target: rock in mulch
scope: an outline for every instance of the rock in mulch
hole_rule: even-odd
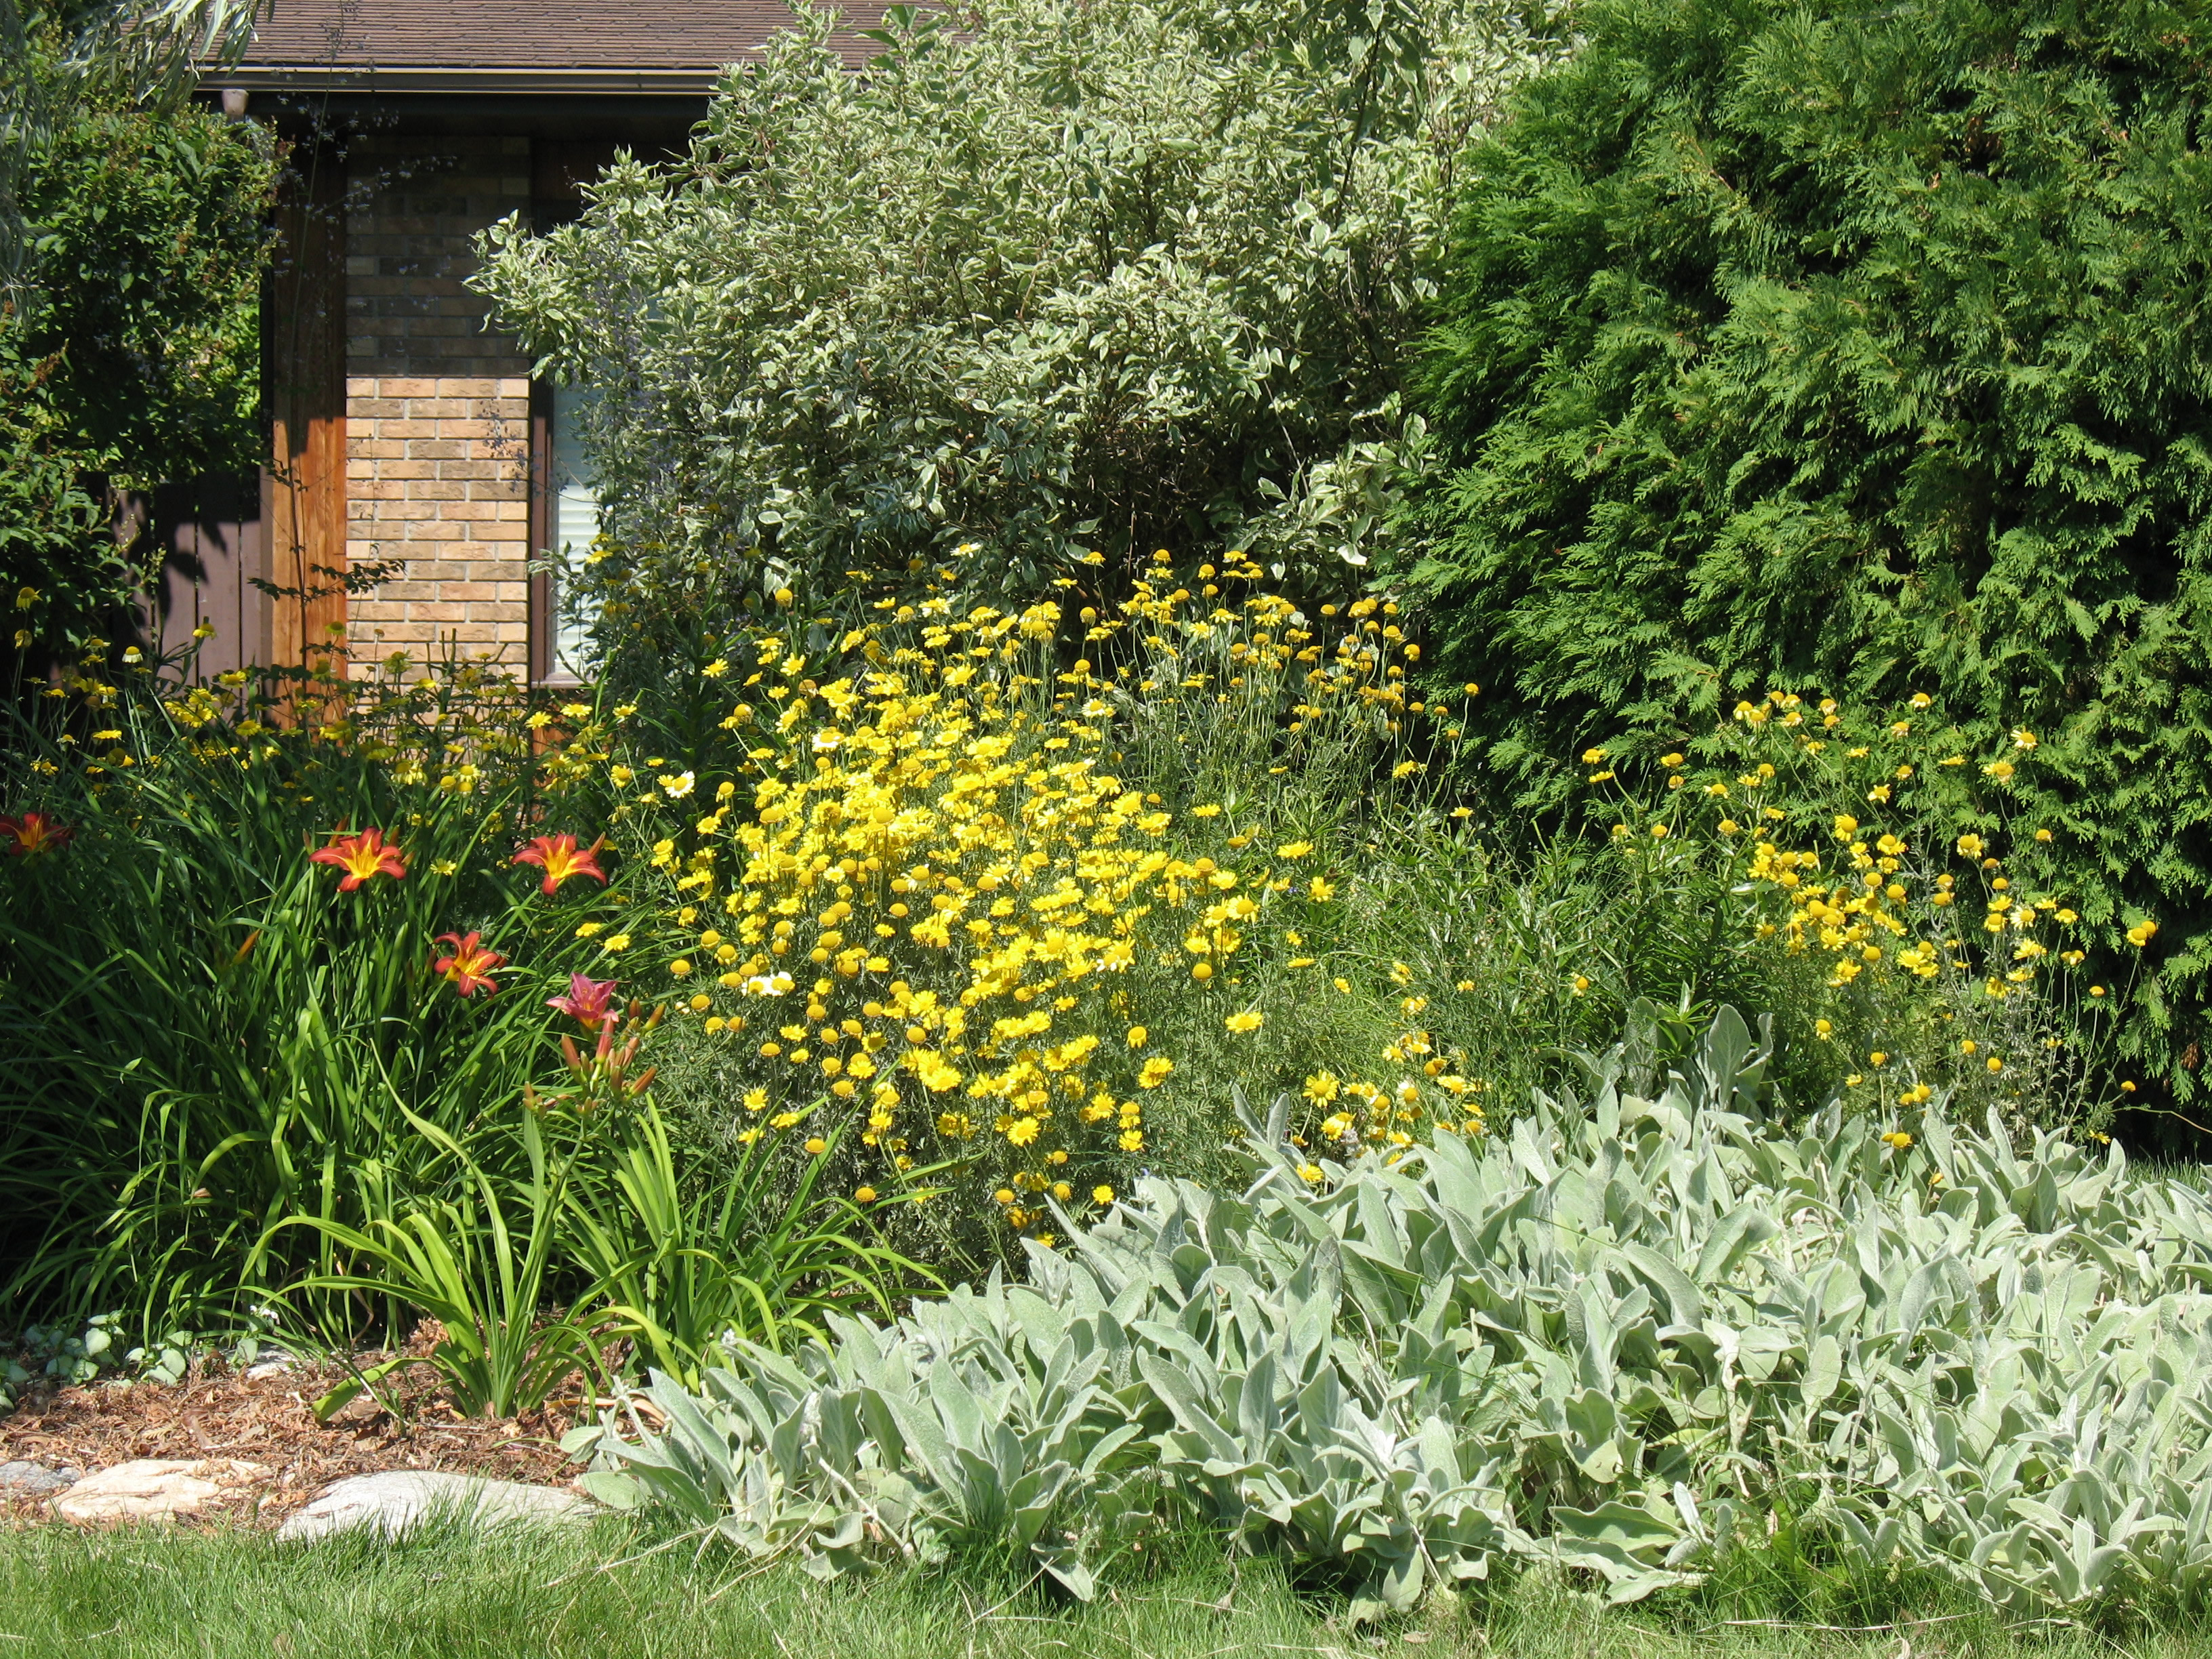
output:
[[[588,1520],[598,1507],[574,1492],[557,1488],[437,1471],[411,1470],[383,1472],[342,1480],[324,1489],[311,1503],[289,1518],[276,1533],[280,1540],[314,1540],[367,1525],[388,1537],[395,1537],[432,1513],[450,1513],[483,1526],[574,1524]]]
[[[230,1459],[174,1460],[140,1459],[101,1470],[76,1483],[51,1504],[55,1514],[78,1525],[139,1521],[165,1522],[184,1515],[197,1515],[211,1502],[234,1496],[269,1474],[263,1465]]]
[[[198,1366],[179,1382],[93,1383],[34,1394],[0,1419],[0,1464],[19,1461],[70,1472],[98,1470],[137,1460],[247,1459],[270,1468],[271,1477],[201,1516],[272,1528],[332,1481],[381,1471],[433,1469],[537,1484],[556,1485],[576,1471],[556,1443],[575,1420],[575,1407],[563,1405],[505,1421],[459,1418],[444,1400],[440,1378],[427,1366],[408,1367],[386,1379],[382,1401],[362,1396],[325,1424],[314,1419],[311,1403],[350,1375],[346,1368],[295,1355],[290,1370],[252,1378],[222,1365]],[[50,1513],[52,1493],[18,1493],[0,1482],[0,1528]],[[379,1356],[358,1355],[355,1364],[365,1365]],[[427,1334],[411,1345],[428,1351]]]
[[[82,1470],[68,1466],[52,1468],[38,1462],[19,1460],[0,1462],[0,1500],[47,1498],[70,1488],[83,1477]]]

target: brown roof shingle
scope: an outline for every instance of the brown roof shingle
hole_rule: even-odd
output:
[[[274,0],[241,64],[211,75],[210,82],[245,87],[337,86],[401,90],[485,87],[572,91],[704,91],[724,66],[752,59],[770,34],[792,25],[793,14],[781,0]],[[877,24],[884,0],[857,0],[840,7],[845,20],[833,40],[848,64],[857,66],[879,48],[854,31]]]

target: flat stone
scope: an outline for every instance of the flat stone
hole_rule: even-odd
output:
[[[598,1507],[573,1492],[523,1483],[434,1471],[392,1471],[348,1478],[332,1484],[283,1523],[276,1536],[281,1540],[314,1540],[368,1525],[392,1538],[433,1513],[451,1513],[482,1526],[576,1524],[588,1520]]]
[[[183,1460],[134,1460],[88,1475],[52,1502],[54,1513],[77,1524],[112,1523],[134,1521],[167,1521],[177,1516],[197,1513],[207,1504],[264,1478],[269,1472],[259,1464],[229,1459]]]
[[[65,1467],[57,1468],[27,1461],[12,1461],[0,1464],[0,1498],[15,1499],[44,1498],[68,1489],[82,1477],[80,1470]]]

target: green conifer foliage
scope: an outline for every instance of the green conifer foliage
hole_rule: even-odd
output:
[[[2212,925],[2212,6],[2123,0],[1595,0],[1580,15],[1585,50],[1519,93],[1511,118],[1470,157],[1452,288],[1430,370],[1433,418],[1456,464],[1431,497],[1413,578],[1432,598],[1444,677],[1480,681],[1485,757],[1526,805],[1554,798],[1562,760],[1587,741],[1692,741],[1741,698],[1779,685],[1882,705],[1928,691],[1976,758],[1997,757],[2015,726],[2040,736],[2033,763],[2000,783],[1972,764],[1914,783],[1965,819],[2009,791],[2005,817],[2054,831],[2015,850],[2026,880],[2062,890],[2098,928],[2109,969],[2135,958],[2123,930],[2156,919],[2124,1038],[2137,1063],[2185,1101],[2199,1094]]]

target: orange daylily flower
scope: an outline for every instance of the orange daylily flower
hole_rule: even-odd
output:
[[[454,948],[453,955],[433,961],[433,970],[451,980],[460,996],[468,997],[480,987],[489,994],[496,993],[498,987],[488,975],[508,961],[503,955],[479,944],[480,933],[473,930],[465,936],[450,932],[438,936],[437,943],[451,943]]]
[[[565,880],[575,876],[587,876],[605,884],[608,878],[596,860],[606,842],[601,835],[586,848],[579,849],[576,836],[568,834],[537,836],[515,854],[514,862],[538,866],[545,872],[540,891],[550,896]]]
[[[74,828],[62,824],[49,815],[36,811],[26,811],[21,817],[0,817],[0,841],[4,841],[12,857],[30,857],[57,850],[66,844],[76,834]]]
[[[355,890],[379,873],[402,879],[406,872],[405,854],[396,844],[386,842],[380,828],[372,827],[353,835],[345,834],[343,823],[328,847],[311,853],[311,862],[331,865],[347,872],[338,884],[340,892]]]

